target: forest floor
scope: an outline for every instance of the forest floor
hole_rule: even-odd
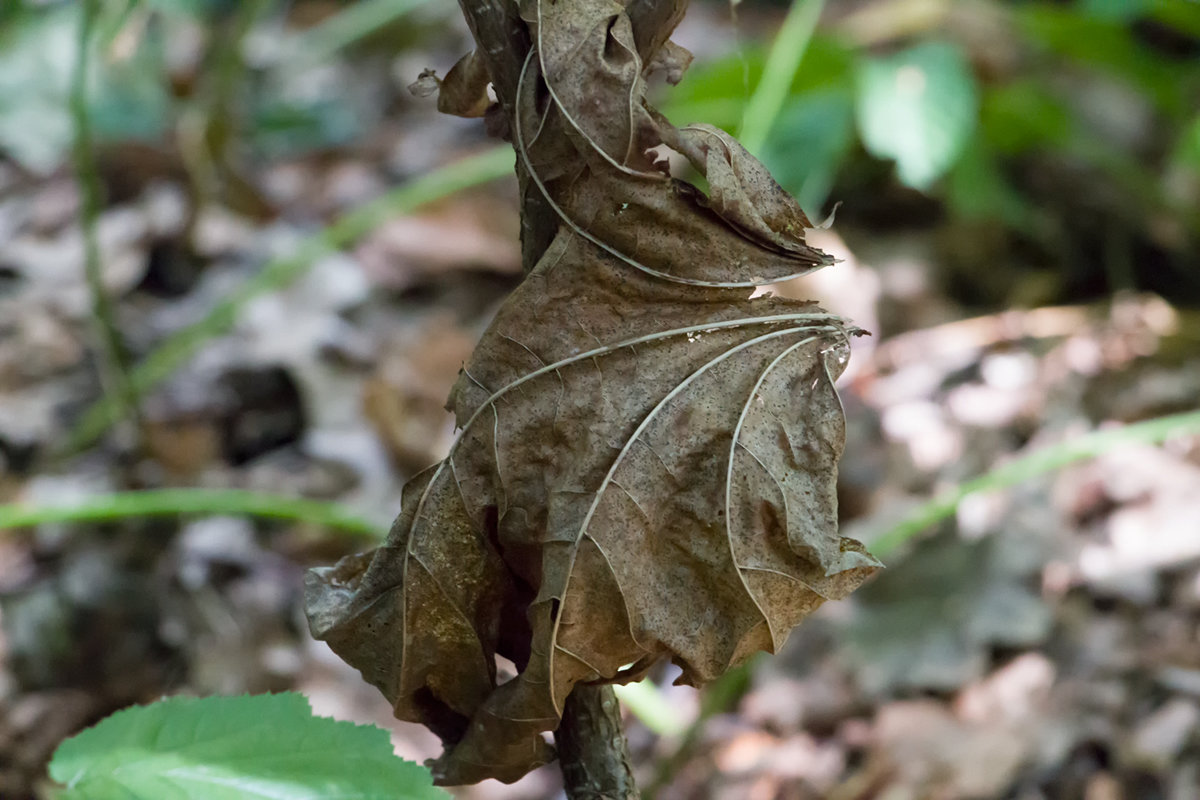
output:
[[[657,797],[768,800],[1193,800],[1200,797],[1200,436],[1179,436],[1158,445],[1130,443],[1006,488],[970,494],[951,517],[888,550],[887,571],[846,601],[828,604],[791,635],[786,647],[705,694],[671,684],[671,668],[653,674],[669,713],[648,721],[630,713],[628,727],[639,779]],[[229,330],[213,336],[141,400],[139,425],[119,424],[89,447],[69,452],[83,409],[104,395],[96,324],[83,271],[79,189],[68,165],[38,174],[0,160],[0,501],[65,507],[98,493],[134,488],[237,488],[338,501],[384,530],[397,510],[403,481],[444,455],[455,435],[446,394],[497,306],[521,278],[515,180],[504,178],[386,218],[343,248],[323,252],[282,287],[241,302]],[[872,544],[927,498],[1025,456],[1085,435],[1196,408],[1200,390],[1200,315],[1146,293],[1003,311],[965,301],[942,271],[949,234],[935,223],[878,230],[852,214],[857,197],[844,196],[845,220],[809,238],[841,263],[771,290],[813,300],[876,334],[857,341],[840,388],[849,426],[839,492],[843,532]],[[172,693],[305,692],[317,712],[388,727],[400,754],[420,761],[440,752],[432,733],[391,719],[388,703],[308,632],[301,609],[303,571],[371,544],[310,525],[214,513],[89,523],[48,523],[0,532],[0,799],[37,797],[49,755],[62,738],[125,705]],[[99,153],[107,201],[99,215],[99,240],[118,327],[136,359],[240,292],[261,268],[396,184],[488,147],[480,123],[437,116],[431,101],[406,97],[403,87],[425,64],[414,54],[356,88],[390,109],[356,145],[239,167],[237,185],[197,207],[176,150],[123,142]],[[454,791],[462,798],[554,798],[560,782],[553,764],[510,786],[489,783]]]

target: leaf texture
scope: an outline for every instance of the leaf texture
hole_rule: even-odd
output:
[[[649,43],[666,37],[638,34],[623,6],[604,0],[524,4],[535,44],[521,77],[512,137],[523,164],[561,221],[559,233],[530,275],[505,303],[461,374],[449,400],[462,432],[446,459],[407,484],[400,514],[384,547],[309,573],[307,600],[311,629],[389,698],[398,717],[427,724],[447,745],[433,769],[439,784],[516,779],[554,756],[542,733],[557,728],[566,696],[578,682],[632,681],[662,657],[679,664],[684,684],[702,685],[760,650],[776,651],[796,624],[826,599],[844,597],[879,566],[860,544],[837,534],[835,483],[845,426],[833,382],[844,367],[853,328],[809,303],[752,294],[752,287],[806,272],[831,260],[803,242],[808,219],[759,164],[727,134],[707,126],[673,127],[641,100]],[[709,181],[708,195],[657,170],[647,150],[662,143],[682,152]],[[506,682],[497,675],[497,654],[515,662],[520,673]]]
[[[427,770],[395,756],[386,730],[313,716],[307,698],[294,692],[272,695],[194,698],[177,697],[121,710],[59,745],[49,765],[49,775],[65,787],[53,794],[63,800],[244,800],[251,798],[394,800],[444,800],[450,796],[432,786]]]

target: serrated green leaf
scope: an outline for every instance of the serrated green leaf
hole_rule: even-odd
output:
[[[981,220],[996,219],[1015,229],[1030,229],[1030,210],[1022,197],[1013,187],[1002,173],[994,154],[980,136],[970,142],[948,175],[946,186],[946,200],[955,213],[966,220]]]
[[[431,774],[424,768],[395,756],[387,733],[381,729],[314,716],[306,698],[293,692],[272,695],[170,699],[117,712],[60,745],[49,766],[50,777],[67,787],[58,800],[246,800],[253,797],[280,800],[326,800],[352,797],[358,800],[433,800],[449,796],[432,786]]]
[[[895,159],[900,178],[905,184],[920,189],[926,189],[953,164],[976,125],[978,104],[975,82],[965,58],[954,45],[933,42],[916,46],[890,57],[866,60],[858,70],[857,109],[860,133],[867,150],[877,157]]]

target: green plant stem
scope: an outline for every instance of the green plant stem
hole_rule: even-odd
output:
[[[100,347],[100,371],[105,391],[105,401],[121,411],[121,416],[139,416],[137,395],[132,386],[123,344],[116,321],[114,309],[103,282],[103,270],[97,230],[101,201],[101,191],[92,140],[91,118],[87,94],[91,45],[100,7],[99,0],[81,0],[77,44],[77,57],[72,76],[69,104],[74,126],[73,149],[74,172],[80,197],[80,220],[84,253],[85,275],[90,294],[93,322],[97,330]]]
[[[417,8],[428,3],[430,0],[362,0],[347,7],[298,36],[292,51],[297,55],[288,61],[289,67],[321,63],[345,47],[364,38]]]
[[[272,260],[255,276],[239,287],[236,294],[218,303],[204,319],[171,335],[135,367],[131,374],[132,391],[141,396],[168,377],[207,341],[231,330],[242,308],[252,299],[266,293],[284,288],[305,273],[317,259],[360,238],[390,216],[405,213],[469,187],[504,177],[512,173],[514,156],[510,147],[503,146],[463,159],[405,184],[376,200],[343,216],[326,228],[302,242],[294,254]],[[68,454],[78,452],[95,441],[124,414],[122,406],[105,396],[87,409],[73,431],[66,448]]]
[[[677,736],[685,732],[687,726],[660,688],[649,678],[637,682],[621,685],[613,685],[614,692],[623,705],[651,731],[660,736]]]
[[[48,506],[30,506],[19,504],[0,505],[0,531],[49,523],[98,523],[130,518],[173,516],[185,514],[224,515],[244,515],[301,522],[360,536],[382,539],[386,533],[381,527],[357,516],[344,506],[331,502],[234,489],[173,488],[114,493],[94,496],[75,504]]]
[[[739,133],[739,140],[749,152],[756,155],[760,153],[778,117],[796,73],[811,40],[824,5],[824,0],[793,0],[792,6],[771,47],[762,77],[750,98],[745,109]]]
[[[1005,488],[1076,462],[1102,455],[1123,446],[1156,444],[1178,436],[1200,434],[1200,411],[1192,411],[1149,420],[1110,430],[1095,431],[1050,447],[1040,449],[996,468],[983,475],[958,485],[923,504],[877,539],[870,543],[870,549],[878,557],[886,556],[924,530],[954,514],[962,501],[971,494]]]
[[[200,76],[200,86],[195,98],[182,113],[178,125],[179,152],[191,183],[190,216],[187,227],[189,236],[201,209],[238,185],[246,195],[255,193],[236,172],[231,146],[241,122],[235,106],[235,96],[246,69],[243,53],[245,40],[254,24],[268,5],[268,0],[242,0],[221,14],[210,37],[209,47]]]
[[[700,744],[704,729],[709,720],[719,714],[726,713],[734,709],[749,687],[754,665],[764,657],[760,653],[748,661],[731,669],[704,688],[700,696],[700,709],[696,719],[683,731],[678,745],[672,753],[659,760],[654,776],[644,793],[647,798],[654,798],[670,783],[695,752]],[[651,686],[656,693],[660,691],[657,686]]]

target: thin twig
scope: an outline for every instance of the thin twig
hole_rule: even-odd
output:
[[[70,106],[74,127],[73,154],[76,180],[80,198],[80,219],[84,252],[86,278],[91,298],[93,321],[97,329],[101,355],[101,379],[105,389],[105,399],[120,409],[121,416],[139,418],[138,400],[132,386],[125,350],[116,321],[114,308],[103,281],[102,261],[98,239],[98,220],[101,202],[101,190],[93,147],[90,111],[88,104],[87,85],[89,78],[90,49],[99,9],[99,0],[82,0],[77,42],[77,58],[72,77]]]
[[[745,663],[731,669],[707,686],[700,695],[700,710],[697,716],[682,734],[678,744],[671,754],[659,760],[655,773],[646,790],[646,797],[653,798],[670,784],[699,748],[706,725],[714,716],[728,712],[734,708],[748,689],[754,664],[760,659],[756,657]]]
[[[555,734],[565,791],[569,800],[638,800],[640,796],[635,783],[627,742],[624,734],[618,701],[611,686],[603,685],[597,686],[578,684],[565,700],[561,724]]]

